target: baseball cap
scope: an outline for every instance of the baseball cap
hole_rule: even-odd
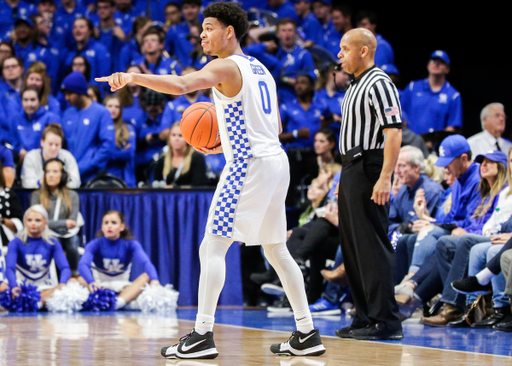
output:
[[[385,64],[380,67],[386,74],[393,74],[400,75],[399,72],[398,68],[395,65],[391,64]]]
[[[74,71],[67,75],[63,81],[61,85],[61,90],[75,93],[85,95],[87,95],[88,85],[86,80],[82,73],[78,71]]]
[[[471,149],[465,137],[459,134],[455,134],[447,137],[443,140],[439,149],[439,159],[435,162],[435,166],[441,167],[443,168],[447,166],[457,157],[461,155],[470,151]]]
[[[15,21],[14,25],[14,29],[15,28],[20,25],[23,24],[27,25],[28,27],[33,28],[34,26],[34,25],[31,19],[27,18],[19,18]]]
[[[479,155],[475,158],[475,162],[480,163],[486,158],[491,161],[496,162],[503,163],[506,167],[508,162],[508,158],[507,156],[504,152],[497,150],[491,150],[485,154],[481,154]]]
[[[441,50],[436,50],[431,54],[430,59],[439,59],[441,60],[449,66],[450,66],[450,59],[448,55],[445,51]]]

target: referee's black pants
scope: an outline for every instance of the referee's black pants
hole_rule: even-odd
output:
[[[340,180],[339,191],[339,223],[342,252],[351,293],[353,298],[356,311],[352,324],[355,329],[383,322],[389,330],[396,330],[401,329],[398,308],[394,296],[394,276],[395,254],[387,234],[388,228],[389,202],[384,205],[377,205],[371,199],[373,188],[380,175],[383,162],[383,150],[372,150],[363,152],[363,157],[350,162],[342,158],[343,168]]]

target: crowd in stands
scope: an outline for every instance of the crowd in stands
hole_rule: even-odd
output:
[[[209,4],[208,0],[155,1],[129,0],[4,0],[0,5],[0,213],[2,246],[14,240],[16,233],[25,233],[24,242],[45,238],[47,230],[23,231],[23,209],[11,187],[38,189],[31,196],[32,211],[24,218],[42,215],[50,233],[59,240],[54,256],[67,256],[66,266],[59,267],[62,281],[79,272],[89,286],[95,283],[88,270],[94,255],[97,271],[103,271],[93,252],[79,259],[77,232],[82,224],[78,195],[72,190],[102,179],[117,179],[123,186],[164,188],[215,185],[225,163],[222,155],[201,155],[185,142],[178,126],[182,113],[195,102],[212,102],[210,89],[174,97],[131,84],[113,94],[105,83],[99,85],[94,78],[120,71],[182,76],[202,68],[212,58],[203,53],[200,40],[203,7]],[[506,122],[505,107],[497,102],[483,107],[481,114],[482,132],[466,139],[460,135],[463,125],[461,94],[448,81],[451,59],[443,49],[425,55],[427,78],[411,81],[400,92],[403,126],[403,144],[395,171],[390,216],[389,236],[396,249],[396,295],[404,319],[442,293],[441,301],[421,321],[430,326],[492,326],[510,319],[510,252],[503,255],[511,237],[508,222],[512,213],[509,190],[511,142],[503,137]],[[289,231],[288,247],[306,277],[312,312],[322,314],[340,314],[342,299],[350,299],[338,234],[337,203],[333,192],[342,171],[337,145],[340,127],[341,103],[352,77],[337,67],[340,37],[353,27],[366,27],[377,37],[376,63],[396,84],[400,76],[392,43],[378,33],[378,14],[366,10],[354,13],[349,6],[325,0],[248,0],[240,3],[249,13],[250,29],[241,41],[245,55],[259,59],[276,79],[283,129],[279,137],[290,161],[291,182],[286,205],[301,210],[297,225]],[[290,311],[275,271],[253,273],[250,278],[267,293],[280,296],[268,311]],[[482,320],[475,318],[474,309],[482,304],[482,297],[464,296],[451,283],[466,285],[468,276],[483,294],[492,291],[495,310]],[[124,240],[122,251],[139,251],[129,236],[107,234],[102,226],[105,240]],[[496,264],[490,277],[485,267],[497,253],[502,261],[508,285]],[[122,213],[110,212],[105,218],[117,231],[124,223]],[[148,263],[143,282],[158,281]],[[128,303],[137,296],[130,292],[124,301]],[[438,150],[439,136],[445,137]]]

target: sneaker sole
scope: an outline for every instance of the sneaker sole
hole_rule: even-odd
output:
[[[268,312],[283,313],[291,312],[291,308],[279,308],[267,307],[267,310]]]
[[[162,356],[167,359],[212,359],[216,358],[219,354],[215,347],[214,349],[210,349],[198,352],[196,352],[188,354],[177,353],[170,355],[164,355],[163,351],[161,351]]]
[[[402,340],[404,337],[403,333],[402,335],[388,336],[384,337],[380,336],[352,336],[349,338],[352,338],[358,340]]]
[[[328,310],[320,311],[315,311],[310,309],[311,314],[312,316],[329,315],[336,315],[341,314],[341,310],[339,309]]]
[[[491,294],[492,291],[491,290],[485,291],[480,291],[468,292],[460,290],[456,288],[452,285],[451,284],[452,289],[459,293],[467,295],[476,294],[480,295],[484,295]]]
[[[267,294],[272,295],[280,296],[281,295],[285,295],[285,292],[283,288],[279,286],[271,285],[262,285],[261,288],[262,291]]]
[[[293,352],[289,350],[276,352],[275,354],[281,356],[318,356],[323,355],[326,351],[325,347],[321,344],[319,345],[302,351],[298,350],[294,350],[294,352]]]

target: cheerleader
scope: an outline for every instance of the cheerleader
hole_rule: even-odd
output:
[[[138,241],[134,240],[129,230],[126,226],[124,215],[118,211],[108,211],[103,215],[101,231],[98,233],[99,237],[86,244],[84,253],[79,262],[78,269],[80,276],[79,281],[93,292],[100,288],[105,288],[113,290],[119,294],[116,298],[116,310],[122,308],[138,297],[146,283],[153,285],[160,285],[155,267],[151,262]],[[129,281],[131,264],[136,262],[145,271],[132,282]]]

